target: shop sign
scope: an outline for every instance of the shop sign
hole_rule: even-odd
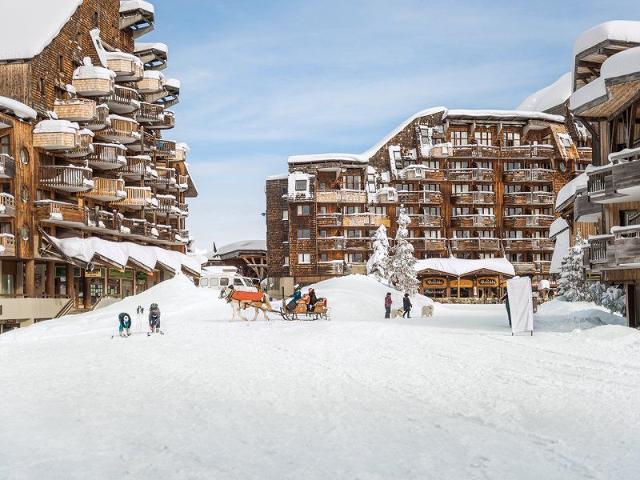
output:
[[[458,280],[452,280],[450,284],[451,288],[459,288],[457,287],[464,288],[472,288],[473,286],[473,281],[471,280],[463,279]]]
[[[120,271],[116,269],[109,269],[109,279],[114,279],[133,280],[133,270],[130,270]]]
[[[495,277],[479,277],[477,281],[477,285],[480,287],[498,287],[498,279]]]
[[[103,268],[99,268],[92,271],[85,271],[85,278],[102,278],[103,276]]]
[[[423,281],[423,285],[427,288],[446,288],[447,284],[447,280],[445,278],[437,277],[428,277],[430,278],[425,278]]]

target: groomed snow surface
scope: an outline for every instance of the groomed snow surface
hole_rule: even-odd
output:
[[[625,479],[638,478],[639,456],[640,333],[618,325],[584,329],[598,320],[566,325],[597,306],[553,302],[540,308],[534,336],[510,336],[503,306],[436,305],[433,318],[383,320],[381,304],[388,288],[367,277],[349,277],[316,284],[317,295],[329,297],[332,321],[300,322],[229,322],[230,309],[209,290],[195,288],[181,275],[133,298],[88,314],[51,321],[0,336],[1,383],[4,412],[0,440],[0,478],[134,479],[339,479]],[[135,316],[136,305],[161,304],[163,336],[146,337]],[[115,338],[117,313],[127,311],[134,316],[134,335],[127,339]],[[431,303],[425,297],[413,299],[418,307]],[[603,321],[617,320],[599,309]],[[394,291],[394,307],[400,303],[401,294]]]

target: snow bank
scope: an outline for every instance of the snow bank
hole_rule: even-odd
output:
[[[35,110],[28,106],[11,98],[0,96],[0,110],[7,110],[13,113],[17,117],[25,120],[30,119],[35,120],[37,117],[37,113]]]
[[[392,292],[393,309],[401,308],[404,293],[381,283],[372,277],[363,275],[351,275],[335,278],[317,283],[310,286],[314,288],[319,298],[327,298],[332,320],[367,321],[384,318],[384,298],[387,292]],[[434,305],[432,300],[422,295],[413,295],[411,299],[413,306],[412,317],[420,317],[422,306]],[[303,294],[308,290],[305,286]]]
[[[606,325],[586,330],[580,330],[573,332],[573,336],[583,339],[620,345],[621,346],[640,346],[640,331],[622,326],[618,325]]]
[[[606,308],[599,306],[591,302],[567,302],[560,299],[555,299],[539,305],[537,313],[534,316],[534,329],[565,332],[572,331],[576,329],[587,329],[604,325],[625,325],[625,319],[621,316],[610,313]]]

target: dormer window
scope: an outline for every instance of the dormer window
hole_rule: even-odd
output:
[[[296,180],[295,183],[295,190],[298,192],[302,192],[307,190],[307,180]]]

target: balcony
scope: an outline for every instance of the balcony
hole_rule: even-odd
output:
[[[99,170],[113,170],[118,169],[126,165],[126,147],[117,144],[93,143],[93,152],[87,158],[88,163],[91,168]]]
[[[583,192],[576,195],[574,203],[574,221],[581,222],[597,222],[602,214],[602,205],[591,201],[591,197]]]
[[[584,161],[587,163],[591,163],[592,159],[592,148],[590,147],[578,147],[579,160]]]
[[[141,180],[147,175],[148,169],[151,162],[151,157],[144,155],[137,156],[126,156],[126,164],[119,172],[124,178],[132,180]]]
[[[160,158],[167,158],[171,159],[176,157],[176,142],[171,140],[157,139],[155,142],[156,152],[156,156]]]
[[[142,102],[138,111],[136,114],[136,120],[141,124],[149,125],[153,125],[164,122],[164,108],[159,105],[143,102]],[[175,120],[172,115],[173,120]]]
[[[134,89],[117,85],[116,85],[112,94],[104,99],[110,110],[112,112],[119,114],[130,114],[137,111],[140,107],[140,98],[138,92]]]
[[[158,71],[144,71],[144,78],[137,82],[137,89],[141,94],[145,95],[145,101],[150,101],[148,95],[156,94],[164,90],[164,76]],[[154,103],[152,100],[148,103]]]
[[[170,157],[168,161],[183,162],[187,160],[187,155],[189,151],[189,148],[187,144],[182,142],[176,144],[175,155],[172,160]]]
[[[421,194],[420,203],[424,204],[433,205],[437,205],[442,204],[443,200],[443,196],[441,192],[437,191],[422,191]]]
[[[127,82],[138,81],[142,79],[144,75],[144,65],[140,59],[134,55],[124,52],[117,51],[113,52],[106,52],[107,62],[107,68],[114,72],[116,75],[116,81],[121,82]]]
[[[188,230],[182,229],[178,229],[174,231],[174,238],[177,242],[186,244],[190,242],[191,240],[190,232]]]
[[[170,111],[164,110],[164,108],[160,106],[164,111],[161,119],[159,122],[155,122],[152,128],[158,130],[167,129],[171,129],[175,127],[176,122],[174,113]]]
[[[94,134],[91,130],[83,129],[78,132],[79,142],[78,146],[75,148],[61,152],[61,155],[67,158],[77,159],[86,157],[94,152],[93,143]]]
[[[545,238],[506,238],[502,240],[505,251],[554,251],[555,241]]]
[[[462,252],[469,251],[500,251],[500,241],[498,238],[486,237],[480,237],[478,238],[454,238],[449,240],[449,244],[453,250]]]
[[[438,215],[431,215],[420,214],[416,215],[410,215],[412,221],[411,225],[416,225],[420,227],[441,227],[443,222],[442,221],[442,216]]]
[[[139,1],[125,0],[120,2],[120,13],[119,26],[120,30],[131,30],[134,40],[154,29],[154,24],[155,18],[153,5],[146,1]]]
[[[532,169],[520,169],[506,170],[504,173],[504,181],[511,183],[532,183],[541,182],[548,183],[553,182],[554,171],[550,169],[538,168],[534,168]]]
[[[178,175],[177,178],[175,185],[171,185],[170,188],[174,186],[178,191],[183,192],[189,189],[189,176],[187,175]]]
[[[171,168],[160,167],[156,167],[157,177],[151,181],[159,188],[165,189],[176,184],[176,173],[175,169]]]
[[[156,139],[154,135],[148,131],[144,131],[140,139],[140,141],[136,141],[127,145],[128,150],[135,153],[142,155],[151,155],[155,149]]]
[[[335,260],[333,261],[328,261],[324,262],[320,261],[318,263],[318,275],[343,275],[344,271],[344,262],[341,260]]]
[[[453,182],[493,182],[495,179],[495,175],[493,170],[488,168],[464,168],[460,169],[452,169],[448,171],[448,179]]]
[[[177,207],[180,213],[179,212],[179,216],[181,216],[185,217],[189,216],[189,205],[186,203],[178,203]]]
[[[113,91],[115,84],[115,74],[111,70],[97,66],[93,66],[89,59],[85,59],[85,64],[77,68],[74,72],[72,80],[72,85],[79,96],[86,97],[102,97],[109,96]]]
[[[110,126],[100,131],[96,132],[96,136],[104,140],[125,144],[131,144],[141,139],[138,123],[132,119],[115,115],[109,115]]]
[[[11,179],[15,178],[16,166],[14,158],[7,154],[0,153],[0,179]]]
[[[388,228],[390,227],[390,221],[386,215],[366,213],[360,214],[347,214],[343,215],[343,227],[379,227],[381,224]]]
[[[15,197],[8,193],[0,193],[0,218],[10,218],[15,217],[16,211],[16,206]]]
[[[87,223],[89,227],[114,231],[120,231],[120,215],[117,215],[112,212],[106,210],[94,208],[89,210]]]
[[[466,214],[461,215],[452,215],[451,220],[451,227],[468,228],[475,228],[496,227],[496,221],[494,215]]]
[[[94,186],[93,189],[85,194],[84,196],[95,201],[104,202],[117,202],[126,198],[125,183],[123,179],[110,179],[93,177]]]
[[[550,192],[540,192],[537,191],[533,192],[520,192],[504,193],[504,204],[508,206],[534,205],[535,206],[553,206],[555,201],[554,194]]]
[[[464,158],[489,158],[494,159],[500,157],[500,148],[496,146],[482,145],[457,145],[452,147],[451,152],[453,157]]]
[[[455,200],[456,204],[486,205],[491,205],[495,203],[495,192],[477,191],[473,191],[470,192],[453,193],[452,196]]]
[[[552,159],[555,155],[555,150],[553,145],[520,145],[518,146],[508,146],[502,147],[500,156],[503,158],[516,159],[530,159],[528,158],[537,159]]]
[[[33,130],[33,146],[42,150],[56,152],[72,150],[80,146],[80,137],[78,124],[64,120],[45,120],[38,123]]]
[[[640,147],[632,149],[628,149],[620,152],[609,155],[610,160],[613,164],[613,185],[616,192],[625,195],[633,196],[635,199],[640,193]],[[591,179],[591,174],[588,175]]]
[[[41,188],[70,193],[74,193],[87,192],[93,188],[92,174],[92,170],[86,167],[72,166],[40,166],[40,180],[39,184]]]
[[[35,217],[38,222],[57,224],[71,224],[79,226],[83,226],[87,225],[87,210],[79,205],[71,203],[47,200],[35,201]]]
[[[175,214],[178,209],[176,197],[172,195],[155,195],[158,203],[157,208],[157,212],[166,215]]]
[[[418,191],[409,191],[405,190],[403,191],[397,191],[398,199],[399,203],[404,204],[417,204],[421,202],[422,196],[422,192]]]
[[[117,204],[118,208],[138,209],[149,208],[153,206],[151,189],[148,187],[133,187],[125,186],[126,198]]]
[[[362,237],[360,238],[346,238],[344,241],[344,250],[370,250],[372,246],[371,240],[367,237]]]
[[[120,232],[126,235],[133,235],[141,237],[146,237],[149,229],[149,222],[144,219],[124,217],[121,222],[120,228]]]
[[[320,227],[338,227],[342,226],[342,215],[338,213],[332,214],[318,214],[316,218],[317,226]]]
[[[426,180],[439,181],[444,180],[444,170],[436,168],[430,168],[423,165],[415,165],[408,167],[399,172],[399,178],[406,180]]]
[[[0,236],[0,257],[16,257],[15,238],[13,234],[6,233],[2,233]]]
[[[144,68],[148,70],[163,70],[167,67],[168,53],[168,46],[162,43],[140,43],[136,42],[134,51],[136,56],[144,63]]]
[[[175,242],[175,233],[170,225],[165,225],[157,224],[156,228],[158,235],[158,239],[162,241],[169,242]]]
[[[77,99],[63,100],[56,100],[54,104],[54,112],[57,116],[59,120],[66,120],[72,122],[89,122],[96,118],[97,114],[97,110],[96,101],[88,99]]]
[[[522,214],[521,214],[516,215],[505,215],[503,218],[504,227],[508,228],[512,228],[516,229],[521,228],[548,228],[555,219],[553,215]]]
[[[536,265],[532,262],[511,262],[514,268],[516,275],[535,275],[537,272]]]
[[[110,124],[109,115],[109,110],[108,106],[104,104],[96,105],[96,112],[95,117],[86,122],[87,128],[93,131],[101,130],[105,128]]]
[[[343,237],[329,237],[325,238],[318,238],[317,243],[318,249],[322,251],[326,251],[343,250],[345,247],[345,241]]]
[[[316,192],[317,203],[339,203],[337,204],[348,203],[354,204],[361,203],[367,203],[367,195],[365,191],[347,190],[337,190],[333,191]]]

